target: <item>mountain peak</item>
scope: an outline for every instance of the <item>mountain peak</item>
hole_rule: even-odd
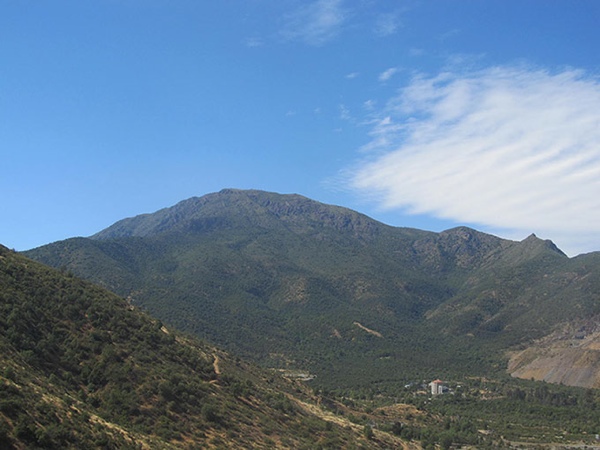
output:
[[[280,194],[257,190],[245,190],[229,188],[199,197],[193,197],[182,201],[173,206],[148,214],[143,214],[122,220],[92,236],[91,239],[100,240],[128,237],[148,237],[170,232],[193,232],[254,226],[265,228],[279,228],[283,226],[301,229],[331,228],[369,235],[386,226],[364,215],[346,208],[321,203],[297,194]]]
[[[571,261],[550,242],[532,235],[520,242],[507,240],[466,227],[457,227],[439,233],[388,226],[350,209],[324,204],[296,194],[281,194],[252,190],[227,189],[203,196],[191,198],[153,213],[122,220],[90,239],[83,238],[51,244],[26,253],[30,256],[107,286],[170,323],[275,368],[289,360],[304,361],[302,369],[318,369],[321,381],[347,377],[348,363],[362,357],[361,330],[352,325],[355,321],[387,338],[378,344],[377,351],[410,352],[413,347],[396,331],[406,326],[446,333],[449,366],[460,370],[465,362],[460,353],[451,353],[463,344],[451,337],[455,332],[458,339],[469,333],[486,339],[484,343],[498,350],[506,343],[543,336],[557,321],[594,311],[594,284],[580,290],[577,279],[596,284],[596,262]],[[332,344],[331,337],[342,340],[344,350],[326,372],[314,355]],[[393,371],[406,370],[404,358],[379,361]],[[412,367],[428,367],[428,360],[410,362]],[[298,339],[305,343],[298,350]]]
[[[520,244],[527,246],[529,249],[538,248],[540,251],[547,250],[557,253],[563,256],[567,255],[555,245],[553,241],[546,239],[541,239],[537,237],[535,233],[531,233],[528,237],[521,241]]]

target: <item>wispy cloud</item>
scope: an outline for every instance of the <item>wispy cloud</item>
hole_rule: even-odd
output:
[[[380,82],[385,82],[389,80],[394,75],[398,72],[398,68],[393,67],[386,70],[380,74],[378,78]]]
[[[444,41],[454,37],[455,36],[459,35],[461,32],[460,30],[455,28],[456,29],[452,29],[444,33],[439,36],[439,40]]]
[[[377,17],[374,30],[376,35],[383,37],[395,34],[400,27],[401,23],[398,14],[390,13],[382,14]]]
[[[352,120],[352,116],[349,109],[346,105],[342,104],[339,105],[340,119],[345,120]]]
[[[262,39],[258,37],[249,37],[244,40],[244,45],[250,48],[254,48],[263,46],[264,43]]]
[[[418,48],[412,48],[410,49],[409,50],[409,55],[415,57],[419,56],[423,56],[426,53],[424,49]]]
[[[364,101],[363,104],[364,108],[369,111],[373,111],[374,110],[376,105],[376,101],[375,101],[371,99]]]
[[[511,237],[524,236],[532,232],[552,239],[570,254],[600,249],[600,84],[598,79],[576,69],[554,72],[522,67],[496,67],[468,73],[446,72],[433,77],[417,77],[380,111],[372,122],[371,141],[364,149],[369,155],[353,173],[351,184],[357,190],[372,194],[386,208],[397,208],[409,213],[424,214],[485,227],[488,231]]]
[[[357,72],[351,72],[353,73],[348,73],[345,77],[345,78],[350,79],[354,79],[358,77],[359,75],[359,73]]]
[[[322,45],[338,35],[346,18],[346,13],[342,6],[342,0],[318,0],[305,5],[289,14],[284,18],[285,22],[282,34],[286,39],[303,41],[308,44],[318,46]]]

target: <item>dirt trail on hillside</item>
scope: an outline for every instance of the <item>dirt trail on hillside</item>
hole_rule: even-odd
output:
[[[362,435],[364,431],[364,426],[358,425],[343,417],[336,415],[331,412],[322,409],[318,406],[310,403],[305,402],[289,394],[286,394],[288,398],[297,404],[302,409],[306,412],[328,422],[331,422],[341,427],[350,428],[357,434]],[[404,441],[396,436],[373,429],[374,435],[377,440],[391,446],[391,448],[406,450],[422,450],[421,446],[415,443]]]
[[[220,362],[219,356],[216,354],[214,354],[214,358],[213,365],[214,371],[216,375],[221,375],[221,372],[219,364]]]
[[[356,321],[352,323],[364,331],[375,336],[379,338],[383,338],[383,335],[380,333],[374,330],[370,329],[366,327],[360,323]]]

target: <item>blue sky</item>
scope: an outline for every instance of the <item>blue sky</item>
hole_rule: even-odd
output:
[[[389,0],[216,0],[80,0],[66,1],[0,0],[0,155],[2,159],[0,222],[0,243],[20,251],[69,237],[90,235],[125,217],[151,212],[188,198],[232,187],[301,194],[316,200],[349,207],[389,224],[439,231],[461,224],[519,241],[532,233],[551,240],[571,255],[600,249],[600,1],[502,0],[393,1]]]

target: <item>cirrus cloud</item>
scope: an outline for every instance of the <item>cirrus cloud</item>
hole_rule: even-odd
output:
[[[346,18],[346,13],[342,6],[342,0],[318,0],[304,5],[298,9],[286,15],[284,27],[281,32],[284,37],[291,40],[299,40],[311,45],[318,46],[322,45],[333,38],[338,35]]]
[[[395,67],[391,67],[393,68],[389,68],[380,74],[378,78],[380,82],[385,82],[389,80],[397,73],[399,69]]]
[[[399,92],[371,121],[371,142],[363,148],[368,156],[352,174],[351,184],[354,189],[374,195],[385,209],[399,209],[412,214],[424,214],[485,227],[490,231],[510,237],[522,236],[534,232],[553,239],[569,254],[600,249],[600,80],[581,71],[570,69],[554,72],[526,67],[503,66],[465,73],[445,72],[432,77],[418,76]]]
[[[383,37],[388,36],[395,34],[400,27],[401,27],[401,23],[397,14],[391,14],[381,14],[377,19],[375,26],[375,31],[376,35]]]

